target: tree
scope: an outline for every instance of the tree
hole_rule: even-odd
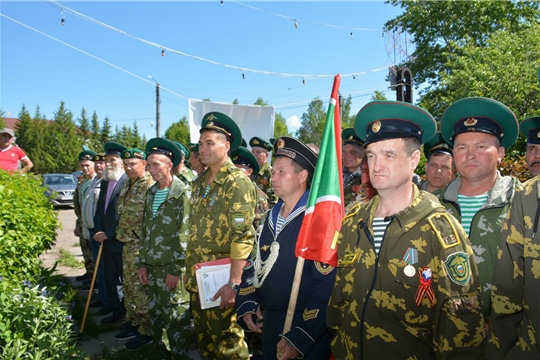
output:
[[[48,145],[48,154],[54,154],[55,161],[51,170],[54,172],[65,173],[71,173],[77,169],[77,158],[78,154],[82,149],[83,142],[77,134],[77,129],[75,125],[71,111],[65,108],[65,103],[62,101],[59,108],[54,114],[54,121],[51,127],[51,140]]]
[[[448,63],[450,57],[463,55],[463,46],[469,45],[485,47],[491,34],[497,31],[516,32],[528,24],[539,21],[540,11],[540,2],[534,1],[425,1],[390,0],[386,3],[403,8],[404,12],[384,25],[385,29],[392,31],[405,31],[412,35],[415,48],[409,59],[404,65],[410,68],[417,86],[426,82],[428,86],[422,93],[437,85],[442,75],[451,73],[452,68]]]
[[[327,112],[323,105],[323,101],[317,97],[312,101],[311,101],[306,112],[302,114],[302,118],[301,127],[296,131],[296,136],[302,143],[313,143],[319,145],[322,138],[322,135]]]
[[[1,108],[0,110],[0,128],[2,128],[6,127],[6,124],[4,120],[4,112]]]
[[[103,152],[103,145],[101,142],[101,134],[99,122],[97,113],[94,110],[92,117],[90,125],[90,129],[91,133],[90,138],[91,142],[89,146],[90,148],[99,153]]]
[[[79,119],[78,117],[79,127],[79,132],[78,132],[84,144],[88,146],[91,145],[90,142],[90,122],[87,116],[85,108],[83,107],[81,111],[81,114]]]
[[[340,98],[340,107],[341,117],[342,129],[349,128],[353,127],[356,114],[351,115],[350,113],[351,109],[352,101],[352,97],[349,95],[346,99]]]
[[[32,135],[33,143],[27,154],[35,166],[30,171],[40,174],[53,172],[50,170],[56,161],[54,154],[48,152],[47,149],[50,142],[52,141],[50,135],[50,126],[44,115],[41,114],[39,104],[36,108],[32,121]]]
[[[232,104],[237,105],[239,104],[239,102],[238,98],[235,98],[232,103]]]
[[[190,133],[189,124],[186,116],[183,116],[179,121],[175,122],[166,130],[165,134],[165,138],[172,140],[175,140],[187,145],[190,143]]]
[[[274,135],[273,137],[277,139],[278,138],[284,136],[292,136],[290,135],[288,127],[286,123],[286,120],[282,114],[278,112],[279,113],[275,113],[274,130]]]
[[[112,125],[111,127],[110,121],[108,117],[105,117],[105,119],[102,128],[101,127],[100,138],[101,148],[103,149],[105,144],[110,141],[111,135],[111,131]]]
[[[30,115],[24,104],[23,104],[20,112],[18,116],[19,120],[15,125],[16,135],[17,136],[16,141],[17,145],[27,152],[33,145],[33,141],[31,132],[32,124],[32,120]]]
[[[388,100],[385,94],[384,93],[377,90],[375,90],[374,93],[371,98],[372,101],[377,100]]]
[[[139,128],[138,129],[137,121],[135,120],[133,125],[132,136],[132,145],[130,146],[144,150],[145,148],[146,142],[143,143],[140,135]]]

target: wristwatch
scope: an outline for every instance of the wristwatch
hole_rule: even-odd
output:
[[[237,294],[240,288],[240,284],[235,284],[230,281],[226,284],[229,285]]]

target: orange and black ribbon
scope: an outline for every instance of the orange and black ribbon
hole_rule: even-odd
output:
[[[427,297],[430,301],[433,307],[435,300],[435,294],[431,285],[432,281],[432,270],[428,267],[423,267],[419,272],[419,279],[420,283],[415,297],[416,306],[420,306],[424,298]]]

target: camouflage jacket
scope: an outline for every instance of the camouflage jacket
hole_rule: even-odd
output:
[[[271,175],[272,168],[267,162],[261,168],[258,174],[252,174],[252,178],[256,185],[268,196],[268,200],[270,205],[270,207],[276,204],[279,198],[275,195],[271,181]]]
[[[346,169],[343,170],[344,186],[344,197],[345,207],[354,202],[361,200],[364,196],[362,189],[361,180],[361,173],[360,171],[352,173],[348,173]],[[346,172],[349,176],[344,176]],[[344,180],[347,178],[347,181]]]
[[[254,228],[257,229],[260,224],[260,220],[269,209],[270,207],[267,195],[254,183],[255,188],[256,186],[257,194],[257,199],[255,212],[255,216],[253,224]]]
[[[125,181],[120,192],[118,206],[119,219],[117,229],[117,240],[124,243],[140,240],[142,223],[141,220],[143,215],[146,191],[155,183],[149,173],[145,172],[145,174],[139,178],[132,184],[130,179]]]
[[[491,337],[488,347],[488,359],[540,359],[540,238],[534,228],[538,223],[540,196],[540,177],[536,176],[517,189],[506,221],[503,225],[502,238],[497,256],[492,288],[492,309],[490,319],[492,330]]]
[[[508,209],[512,200],[516,186],[520,184],[517,179],[509,176],[502,176],[499,174],[486,202],[483,206],[474,216],[472,220],[469,233],[469,237],[474,253],[474,257],[478,267],[482,292],[483,312],[485,319],[488,319],[491,306],[491,287],[495,262],[496,254],[501,237],[501,227],[507,215]],[[442,205],[446,207],[449,213],[453,215],[459,221],[461,221],[461,211],[458,202],[458,191],[461,184],[461,178],[459,177],[447,186],[445,190],[440,190],[436,193]]]
[[[327,325],[335,335],[332,341],[332,352],[336,360],[379,359],[445,359],[449,358],[478,359],[483,356],[484,323],[481,310],[478,274],[471,247],[464,231],[455,218],[449,215],[433,195],[419,190],[414,184],[414,199],[409,207],[392,216],[384,235],[378,257],[374,251],[372,221],[380,199],[378,195],[367,203],[355,205],[344,219],[338,241],[338,270],[336,280],[327,311]],[[421,281],[420,273],[430,269],[433,277],[428,281]]]
[[[188,167],[184,166],[183,166],[182,170],[177,174],[176,175],[180,180],[186,184],[190,185],[192,183],[196,176],[195,175]]]
[[[168,273],[175,276],[180,276],[185,266],[185,252],[187,240],[187,234],[189,230],[189,187],[173,176],[173,179],[167,199],[160,205],[155,217],[152,210],[154,197],[159,187],[158,182],[147,190],[144,208],[142,234],[139,247],[139,267],[145,266],[155,266],[166,267]]]
[[[257,195],[255,187],[250,179],[239,169],[235,167],[229,157],[222,166],[210,185],[208,192],[205,196],[206,188],[206,180],[210,169],[205,170],[194,182],[191,200],[190,228],[186,254],[187,280],[187,290],[191,292],[197,292],[197,288],[194,267],[198,263],[229,257],[233,259],[248,259],[253,247],[255,234],[253,226]]]

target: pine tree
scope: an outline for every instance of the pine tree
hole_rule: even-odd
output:
[[[85,108],[83,107],[81,111],[81,114],[79,119],[78,117],[79,127],[79,135],[85,145],[89,146],[91,141],[90,140],[90,122],[87,116]]]
[[[2,128],[6,127],[6,124],[4,120],[4,112],[1,108],[0,110],[0,128]]]
[[[111,135],[111,126],[110,121],[108,117],[105,117],[105,119],[103,125],[101,129],[100,136],[101,147],[103,150],[104,145],[110,141]]]
[[[33,145],[27,154],[33,163],[34,165],[31,171],[41,174],[53,172],[52,168],[55,166],[56,160],[55,156],[47,152],[47,147],[51,140],[50,135],[50,129],[51,127],[45,116],[41,114],[39,104],[36,108],[32,121],[31,133],[33,141]]]
[[[22,149],[28,153],[33,146],[31,132],[32,122],[31,117],[29,113],[24,104],[23,104],[20,112],[18,116],[19,120],[15,125],[16,137],[16,144]]]
[[[135,119],[132,132],[133,142],[131,145],[136,148],[138,148],[142,150],[144,149],[141,137],[139,131],[138,124],[137,126],[137,122]]]
[[[77,170],[77,157],[82,148],[83,143],[77,134],[77,129],[73,120],[73,116],[70,110],[66,109],[63,101],[62,101],[58,110],[54,114],[54,122],[51,128],[51,142],[49,145],[49,149],[53,150],[48,154],[54,154],[56,158],[56,167],[55,172],[66,173],[70,173]]]
[[[99,153],[103,153],[103,145],[101,142],[101,138],[100,127],[97,114],[94,110],[92,117],[90,128],[91,133],[90,137],[92,142],[89,146],[90,148]]]

